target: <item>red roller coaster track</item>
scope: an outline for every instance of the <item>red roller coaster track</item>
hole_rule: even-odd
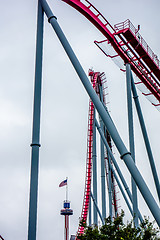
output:
[[[85,222],[87,219],[88,211],[89,207],[90,195],[91,186],[92,168],[92,156],[93,138],[93,130],[94,112],[94,105],[92,101],[90,99],[89,103],[89,107],[88,122],[88,129],[87,148],[87,154],[86,169],[86,173],[85,186],[83,202],[81,216],[81,220],[82,218]],[[97,75],[100,73],[96,73],[93,79],[92,84],[92,85],[95,90],[96,85]],[[79,226],[78,230],[78,234],[82,234],[84,232],[84,228],[83,226]]]
[[[112,46],[116,53],[113,57],[120,56],[124,63],[128,63],[129,62],[133,71],[142,82],[146,86],[150,93],[154,95],[154,96],[158,101],[158,106],[160,102],[160,66],[158,58],[153,52],[144,40],[140,35],[138,31],[128,19],[124,23],[116,24],[114,28],[111,25],[99,11],[87,0],[83,0],[83,2],[79,0],[62,0],[73,7],[81,13],[107,38],[108,44]]]
[[[88,128],[87,147],[87,151],[86,170],[85,185],[83,203],[82,207],[81,218],[79,219],[86,221],[87,219],[89,207],[90,197],[91,186],[92,172],[92,161],[93,141],[93,133],[94,113],[94,105],[92,101],[90,99],[89,104],[88,123]],[[103,101],[105,105],[105,91],[106,87],[104,87],[104,84],[106,79],[104,73],[96,72],[92,71],[89,71],[89,75],[91,79],[92,85],[98,96],[100,92],[99,90],[99,86],[100,84],[103,88],[103,96],[104,98]],[[115,213],[116,215],[117,213],[117,204],[115,188],[116,187],[113,187],[113,205]],[[111,149],[111,139],[109,134],[106,130],[105,135]],[[84,230],[84,226],[79,225],[77,234],[83,234]],[[113,174],[111,172],[112,176],[112,185],[114,186],[114,180]],[[106,158],[106,165],[108,161],[108,158]],[[106,169],[106,174],[107,172],[107,167]]]

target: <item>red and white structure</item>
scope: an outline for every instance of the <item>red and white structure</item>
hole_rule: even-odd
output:
[[[130,63],[131,69],[135,75],[139,80],[134,82],[141,88],[141,84],[143,87],[142,94],[160,111],[160,62],[157,55],[151,49],[139,32],[140,28],[140,24],[136,29],[129,19],[123,22],[114,25],[114,27],[110,24],[106,18],[97,10],[90,1],[86,0],[62,0],[74,8],[82,14],[102,33],[105,38],[104,40],[99,42],[95,40],[95,43],[107,57],[109,57],[119,66],[122,71],[125,71],[124,63]]]
[[[65,222],[64,235],[64,240],[69,240],[69,216],[72,215],[73,215],[73,211],[74,210],[70,209],[70,202],[67,200],[65,200],[64,203],[64,209],[62,209],[60,213],[62,216],[63,214],[65,218]]]

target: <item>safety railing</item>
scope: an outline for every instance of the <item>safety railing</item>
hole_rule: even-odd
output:
[[[153,61],[159,69],[160,65],[160,62],[156,54],[154,54],[154,53],[143,38],[139,33],[139,30],[135,28],[135,27],[128,18],[126,21],[119,23],[115,25],[114,26],[115,31],[118,32],[125,29],[130,29],[132,33],[137,40],[143,48]]]

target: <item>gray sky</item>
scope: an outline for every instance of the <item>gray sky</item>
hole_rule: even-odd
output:
[[[71,233],[76,233],[82,204],[84,187],[88,112],[88,103],[89,99],[67,57],[54,32],[45,18],[44,41],[42,103],[40,164],[39,181],[38,220],[37,239],[59,240],[63,239],[64,218],[59,214],[65,195],[65,188],[58,188],[59,183],[68,175],[69,181],[69,197],[74,214],[70,217]],[[29,192],[30,168],[30,146],[32,135],[32,116],[35,50],[37,1],[22,1],[0,0],[1,18],[0,25],[1,33],[0,56],[0,112],[0,127],[1,131],[0,138],[1,147],[0,154],[0,214],[0,234],[7,240],[18,240],[27,239]],[[93,25],[75,10],[60,0],[48,1],[62,28],[86,72],[91,66],[96,71],[105,72],[108,81],[111,115],[123,139],[128,147],[126,106],[125,76],[111,60],[106,58],[94,44],[94,40],[103,40],[104,38]],[[159,15],[160,1],[143,0],[139,1],[117,0],[112,1],[95,0],[91,1],[112,25],[125,20],[129,18],[135,26],[141,25],[140,33],[154,52],[159,56],[160,50],[159,40],[160,36],[159,25],[160,19]],[[139,92],[141,102],[153,150],[158,173],[160,168],[159,154],[160,114]],[[136,157],[137,165],[154,195],[157,199],[144,146],[136,116],[135,117]],[[143,215],[148,215],[152,217],[140,195],[139,204]],[[119,206],[126,210],[127,218],[131,218],[120,194]],[[122,161],[117,159],[127,179],[129,179],[127,171]]]

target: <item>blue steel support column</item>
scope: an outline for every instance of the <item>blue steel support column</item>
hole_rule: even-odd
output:
[[[95,115],[96,113],[94,108],[94,115],[93,130],[93,150],[92,154],[93,170],[93,195],[96,202],[97,204],[97,160],[96,145],[96,134],[95,119]],[[98,219],[96,206],[94,204],[93,208],[93,212],[94,224],[98,226]]]
[[[134,82],[132,74],[131,75],[131,83],[133,95],[134,101],[135,103],[138,116],[141,128],[144,140],[147,152],[150,164],[153,176],[156,188],[159,200],[160,202],[160,185],[156,168],[152,152],[148,136],[144,120],[141,108],[139,101],[137,91]]]
[[[38,184],[38,180],[39,158],[39,151],[40,143],[39,145],[40,125],[40,119],[41,97],[41,89],[42,67],[42,59],[43,37],[43,25],[44,13],[39,0],[38,4],[38,8],[37,29],[37,36],[36,55],[35,76],[34,98],[33,120],[32,145],[31,143],[32,150],[31,163],[31,169],[30,190],[29,211],[28,233],[28,240],[36,240],[36,235],[37,215],[37,206]]]
[[[95,122],[95,123],[98,131],[103,141],[108,153],[110,156],[114,165],[121,180],[124,187],[131,202],[133,203],[132,195],[126,182],[120,169],[112,152],[107,142],[106,138],[105,138],[103,133],[96,119]],[[140,212],[138,211],[140,221],[143,222],[143,219]]]
[[[58,23],[56,18],[53,14],[49,6],[45,0],[40,0],[43,8],[48,18],[49,24],[50,22],[52,26],[55,31],[57,36],[65,50],[81,81],[83,85],[94,104],[103,121],[113,140],[121,156],[129,171],[133,177],[140,191],[146,202],[156,221],[158,225],[159,227],[160,225],[160,211],[159,207],[156,202],[151,193],[143,178],[135,164],[129,152],[123,142],[110,116],[99,99],[90,82],[81,65],[71,47],[63,32]]]
[[[109,203],[109,215],[111,218],[112,220],[112,187],[111,174],[111,170],[109,166],[108,168],[108,187]],[[103,98],[103,93],[102,86],[99,87],[100,95],[100,99],[103,104],[104,105],[106,110],[107,110],[107,108],[104,103]],[[100,120],[100,127],[103,132],[104,132],[104,125],[102,120],[101,119],[100,117],[101,122]],[[104,154],[104,144],[102,138],[101,139],[101,149],[103,145],[103,156]],[[103,165],[104,173],[104,185],[105,183],[105,165],[102,161],[102,158],[101,161],[102,162],[104,166]],[[110,155],[108,155],[108,161],[110,161]],[[106,197],[105,198],[105,203],[106,201]],[[104,194],[106,195],[106,193]],[[102,149],[101,150],[102,152]],[[104,186],[105,188],[105,185]]]
[[[108,187],[109,201],[109,215],[111,218],[111,220],[113,216],[112,213],[112,189],[111,174],[111,169],[110,165],[111,167],[111,162],[109,161],[111,161],[109,153],[108,154],[108,164],[109,162],[108,166],[109,164],[108,169]]]
[[[101,189],[102,205],[102,214],[103,218],[106,218],[106,196],[105,181],[105,171],[104,156],[104,145],[101,139],[100,143],[101,155]],[[104,132],[104,127],[101,117],[100,118],[100,123],[101,129],[103,129]]]
[[[131,155],[134,162],[135,162],[135,155],[134,138],[133,120],[132,102],[131,87],[131,73],[130,64],[127,63],[126,66],[126,80],[127,92],[127,96],[128,114],[128,118],[129,136],[129,142]],[[134,180],[132,176],[131,178],[132,184],[132,188],[133,206],[133,211],[135,216],[134,219],[134,223],[135,227],[138,227],[138,210],[137,193],[137,188]]]
[[[100,139],[100,143],[101,155],[101,188],[102,204],[102,215],[105,220],[106,217],[106,195],[105,180],[105,166],[104,151],[104,144],[102,140],[103,139]],[[103,101],[103,95],[102,86],[99,86],[100,95],[100,99],[102,103]],[[104,133],[104,125],[102,120],[100,116],[100,126]]]

